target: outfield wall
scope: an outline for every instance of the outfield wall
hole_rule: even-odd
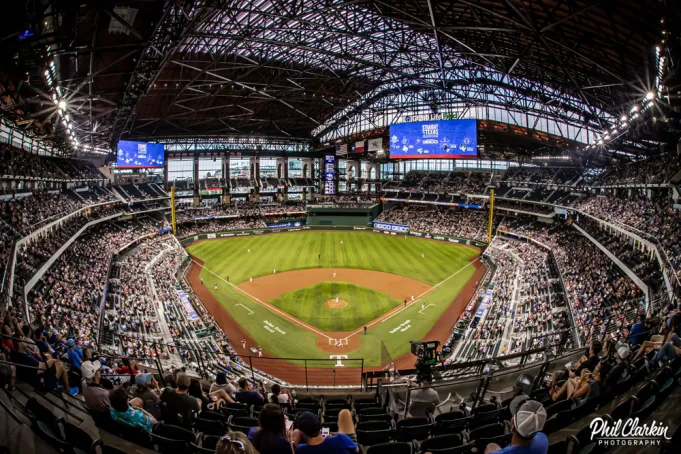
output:
[[[222,232],[202,233],[185,237],[179,240],[182,246],[186,247],[194,242],[209,239],[228,238],[279,233],[316,230],[363,231],[396,236],[403,234],[390,231],[377,229],[370,226],[336,225],[309,225],[293,228],[238,230]],[[485,248],[488,244],[475,240],[462,238],[446,235],[437,235],[424,232],[409,231],[404,235],[458,244],[470,245],[481,248]]]

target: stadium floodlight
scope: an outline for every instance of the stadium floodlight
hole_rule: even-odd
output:
[[[623,122],[626,122],[628,119],[627,115],[621,115],[623,116],[619,119]]]
[[[60,110],[65,110],[67,106],[66,101],[63,100],[63,99],[58,102],[58,106]]]
[[[628,125],[628,124],[625,120],[621,125],[622,128],[626,128]]]
[[[630,109],[630,113],[635,112],[639,111],[638,110],[638,106],[636,105],[635,105]]]
[[[598,140],[598,145],[603,145],[603,140],[601,139]]]
[[[610,135],[609,134],[605,134],[603,137],[604,140],[608,140],[610,139]]]
[[[646,99],[649,100],[653,100],[655,96],[655,93],[651,91],[646,94]]]

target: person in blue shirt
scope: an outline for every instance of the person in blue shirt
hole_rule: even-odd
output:
[[[641,344],[642,340],[643,340],[641,334],[646,331],[645,321],[646,317],[644,313],[640,315],[639,321],[634,324],[630,330],[629,344]]]
[[[526,395],[520,395],[513,399],[509,406],[512,415],[511,424],[512,437],[510,446],[502,448],[497,444],[491,443],[485,448],[485,454],[494,452],[498,454],[546,454],[548,451],[548,437],[541,431],[547,419],[547,414],[542,404],[536,401],[532,400]]]
[[[296,447],[295,454],[353,454],[359,452],[357,445],[347,434],[339,433],[333,436],[325,437],[321,435],[321,424],[319,418],[312,413],[307,411],[299,414],[295,421],[295,430],[292,438]]]
[[[81,369],[82,364],[83,354],[81,350],[76,343],[74,339],[70,339],[67,341],[68,351],[68,359],[72,366],[76,368]]]

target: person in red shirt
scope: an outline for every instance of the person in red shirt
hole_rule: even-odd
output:
[[[123,358],[121,366],[115,369],[116,373],[122,375],[134,375],[138,374],[138,370],[136,368],[136,362],[127,358]]]

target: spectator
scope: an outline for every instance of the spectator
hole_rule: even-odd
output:
[[[168,411],[175,414],[188,415],[192,412],[198,413],[201,409],[202,402],[198,399],[191,397],[188,393],[191,382],[190,377],[184,373],[178,373],[176,381],[177,385],[177,389],[169,388],[165,388],[162,392],[161,396],[161,401],[167,405]]]
[[[293,434],[293,442],[296,447],[295,454],[347,454],[359,452],[357,445],[348,435],[341,433],[324,438],[321,434],[321,424],[319,418],[311,412],[305,411],[297,415],[295,422],[296,429]]]
[[[204,393],[200,381],[195,379],[192,379],[189,387],[188,394],[201,402],[202,410],[215,410],[221,407],[226,403],[234,403],[234,400],[227,394],[225,390],[217,390],[207,395]]]
[[[285,405],[290,403],[292,400],[288,390],[283,390],[282,392],[281,386],[275,383],[271,387],[270,402],[277,404],[281,404]]]
[[[286,428],[286,421],[282,408],[275,404],[266,404],[260,413],[258,427],[251,429],[249,436],[254,446],[260,454],[292,454],[291,442],[287,439]]]
[[[634,344],[641,344],[643,340],[642,332],[643,334],[646,330],[646,317],[645,313],[642,313],[638,321],[634,324],[630,330],[629,335],[629,343]]]
[[[614,357],[616,362],[615,366],[612,367],[606,377],[603,384],[605,389],[609,390],[621,380],[627,378],[628,374],[628,366],[627,359],[630,355],[630,349],[628,345],[622,342],[617,345]]]
[[[101,381],[101,373],[98,369],[94,373],[89,383],[84,378],[82,382],[82,390],[86,405],[90,411],[97,413],[107,412],[110,408],[109,391],[102,386]]]
[[[226,373],[223,371],[219,371],[216,376],[216,382],[212,383],[210,389],[210,393],[221,389],[226,391],[229,395],[234,395],[237,391],[236,387],[231,383],[228,382]]]
[[[142,373],[135,375],[135,384],[133,387],[133,394],[142,401],[142,408],[157,419],[161,419],[161,413],[160,408],[161,400],[158,394],[158,385],[151,373]]]
[[[258,454],[246,435],[240,432],[235,432],[229,431],[227,434],[221,437],[217,444],[215,454]]]
[[[488,445],[485,450],[485,454],[493,452],[500,454],[510,453],[515,454],[546,454],[548,451],[548,439],[545,434],[541,432],[546,421],[547,415],[545,409],[539,402],[531,400],[524,394],[513,399],[509,406],[512,415],[511,424],[512,439],[510,445],[503,449],[498,445],[493,443]]]
[[[238,382],[240,389],[236,394],[236,398],[237,402],[242,403],[249,405],[253,405],[256,407],[261,407],[264,403],[264,399],[262,395],[258,392],[254,391],[251,383],[245,377],[241,377]]]
[[[98,358],[93,359],[93,354],[91,349],[86,348],[83,356],[83,361],[81,367],[82,376],[85,380],[89,382],[93,377],[96,371],[101,368],[101,363]]]
[[[74,395],[78,393],[78,387],[69,387],[68,372],[61,361],[54,359],[49,355],[44,355],[45,361],[43,362],[39,361],[35,356],[25,350],[25,342],[18,342],[12,361],[18,364],[22,364],[29,367],[18,367],[18,376],[33,385],[51,390],[55,389],[57,380],[61,380],[65,389],[70,395]]]
[[[129,404],[127,392],[123,387],[116,387],[111,392],[109,397],[111,406],[110,409],[110,415],[114,421],[133,427],[139,427],[146,431],[150,432],[157,421],[154,417],[143,410],[139,408],[135,408]]]

